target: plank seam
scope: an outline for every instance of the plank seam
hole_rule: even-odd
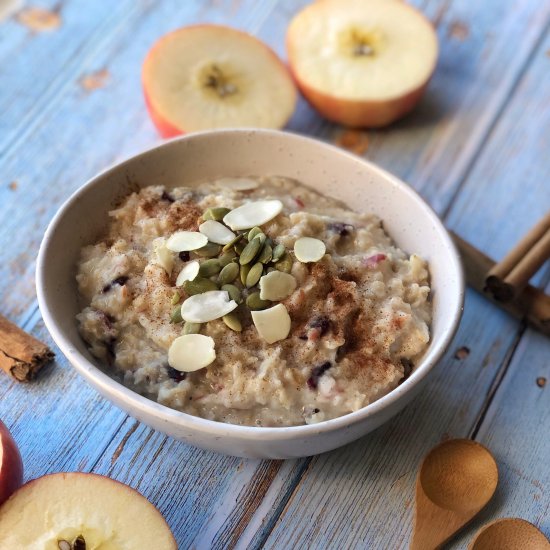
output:
[[[66,77],[76,73],[80,68],[86,66],[86,62],[91,59],[103,48],[103,44],[117,36],[116,32],[118,28],[127,24],[131,6],[138,5],[130,2],[128,7],[125,3],[121,13],[126,17],[120,17],[116,11],[108,20],[104,20],[90,35],[88,40],[82,43],[60,69],[56,78],[46,88],[41,95],[41,101],[37,102],[20,123],[18,129],[25,129],[20,132],[16,130],[15,134],[16,138],[8,140],[8,143],[0,144],[0,155],[6,157],[22,143],[24,143],[28,136],[41,124],[44,117],[54,109],[57,108],[58,102],[52,100],[62,97],[65,90],[74,85],[74,80]],[[111,34],[103,31],[119,16],[119,23],[114,25]],[[85,58],[80,57],[85,52],[89,52]],[[42,116],[36,117],[37,111]],[[146,14],[148,10],[145,10],[141,13]],[[90,48],[90,44],[95,46]]]
[[[510,347],[502,363],[497,372],[485,399],[480,408],[479,414],[473,424],[468,437],[475,440],[484,422],[491,404],[496,396],[505,378],[517,350],[527,328],[525,322],[522,322]]]
[[[533,43],[531,53],[526,59],[517,74],[512,81],[508,92],[500,105],[495,110],[491,120],[487,125],[485,131],[482,132],[479,140],[480,144],[469,160],[465,164],[462,174],[457,178],[459,182],[454,191],[452,191],[447,201],[447,205],[442,209],[441,218],[444,220],[448,217],[454,205],[455,200],[461,191],[490,140],[491,136],[498,125],[503,114],[508,108],[515,95],[517,90],[530,67],[535,61],[535,55],[541,46],[546,36],[550,30],[550,15],[548,15],[546,25],[542,27],[539,35]]]

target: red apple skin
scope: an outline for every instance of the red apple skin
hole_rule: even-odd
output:
[[[23,464],[21,456],[17,446],[7,427],[0,420],[0,446],[2,449],[2,455],[0,461],[0,506],[13,493],[21,486],[23,479]]]
[[[185,133],[167,120],[154,108],[147,92],[145,84],[143,84],[143,91],[148,112],[151,119],[162,138],[172,138]]]
[[[421,98],[428,84],[428,81],[420,87],[402,96],[384,101],[364,101],[348,100],[326,94],[309,86],[299,79],[293,70],[291,64],[291,72],[299,89],[307,101],[317,112],[330,121],[351,127],[379,128],[389,125],[412,111]]]
[[[160,135],[164,138],[172,138],[186,133],[186,130],[177,127],[164,116],[154,105],[147,90],[148,86],[147,79],[144,68],[149,61],[157,55],[157,51],[162,45],[163,40],[167,37],[173,35],[192,29],[205,28],[211,27],[222,29],[228,28],[222,25],[206,24],[198,24],[196,25],[190,25],[173,31],[159,38],[155,44],[151,47],[146,56],[142,66],[141,82],[148,112],[152,120]],[[231,28],[232,31],[237,32],[256,43],[261,44],[281,67],[282,70],[290,73],[289,68],[285,65],[274,51],[260,40],[246,32]],[[292,116],[292,112],[288,117]]]

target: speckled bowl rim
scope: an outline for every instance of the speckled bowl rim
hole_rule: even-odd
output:
[[[312,138],[286,131],[235,128],[198,132],[176,137],[148,148],[105,169],[90,179],[69,197],[52,219],[44,235],[37,258],[36,275],[37,297],[43,320],[53,339],[61,351],[80,374],[95,385],[106,396],[118,397],[128,405],[140,410],[140,416],[151,415],[163,423],[176,424],[193,431],[203,432],[216,437],[230,436],[255,441],[276,441],[297,439],[347,428],[368,417],[382,411],[398,401],[424,379],[438,362],[450,344],[458,328],[463,309],[464,295],[464,276],[459,254],[450,236],[437,215],[416,191],[393,175],[375,164],[334,146]],[[314,424],[285,427],[263,427],[234,425],[195,416],[162,405],[131,390],[104,372],[73,347],[70,341],[54,321],[44,283],[47,266],[49,243],[53,233],[63,222],[64,216],[90,187],[101,185],[107,175],[123,166],[136,163],[139,159],[178,141],[192,140],[214,134],[228,134],[235,133],[266,134],[287,139],[311,142],[330,155],[342,155],[360,162],[419,205],[450,252],[456,277],[457,307],[449,314],[451,318],[450,329],[441,335],[438,341],[432,342],[429,361],[422,360],[411,375],[396,388],[372,403],[358,410],[339,417]]]

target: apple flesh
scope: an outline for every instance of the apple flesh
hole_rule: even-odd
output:
[[[390,124],[412,110],[421,97],[436,66],[438,51],[437,36],[430,22],[416,9],[398,0],[325,0],[310,4],[293,18],[287,32],[287,46],[290,68],[300,90],[312,106],[327,119],[352,127],[380,127]]]
[[[21,486],[23,478],[23,466],[22,459],[16,444],[6,426],[0,420],[0,504],[7,500],[9,496]]]
[[[162,37],[150,50],[143,64],[142,81],[146,104],[152,120],[163,137],[172,137],[186,132],[226,127],[248,127],[279,128],[284,126],[294,111],[297,92],[288,70],[272,50],[251,35],[227,27],[215,25],[198,25],[179,29]]]
[[[39,548],[61,550],[100,549],[105,550],[125,549],[130,550],[152,549],[165,550],[177,550],[177,544],[165,520],[158,510],[138,492],[123,484],[100,475],[81,473],[58,473],[44,476],[27,483],[12,495],[0,508],[0,548],[7,549]]]

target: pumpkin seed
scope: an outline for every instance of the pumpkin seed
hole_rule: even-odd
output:
[[[273,240],[270,237],[266,237],[265,244],[269,244],[268,245],[273,248],[274,242],[273,244]]]
[[[248,264],[240,266],[240,278],[241,282],[245,287],[246,283],[246,279],[250,270],[251,266]]]
[[[179,292],[177,291],[175,291],[172,297],[171,302],[172,305],[177,305],[179,302],[181,298],[181,296]]]
[[[238,277],[240,269],[238,263],[230,263],[224,267],[219,274],[218,279],[218,283],[222,285],[231,283]]]
[[[263,267],[264,267],[262,263],[258,262],[252,266],[246,278],[246,288],[250,288],[257,284],[261,277],[263,273]]]
[[[285,252],[285,253],[280,260],[275,263],[275,266],[277,270],[287,273],[290,273],[292,268],[293,262],[293,261],[289,254]]]
[[[209,279],[201,278],[197,277],[192,281],[186,281],[183,286],[183,288],[188,295],[191,296],[214,290],[218,290],[218,286],[214,282]]]
[[[199,271],[199,276],[204,277],[210,277],[219,273],[221,269],[221,265],[219,259],[209,259],[204,261],[200,264]]]
[[[223,220],[224,216],[230,212],[230,209],[222,207],[211,207],[206,210],[202,216],[203,221],[212,220],[219,222]]]
[[[262,245],[260,239],[254,238],[249,242],[243,250],[240,255],[239,262],[242,266],[248,264],[254,260],[258,253]]]
[[[272,257],[272,261],[276,262],[283,256],[285,252],[285,248],[283,244],[279,244],[274,247]]]
[[[262,246],[263,246],[266,241],[267,238],[265,234],[263,233],[259,233],[253,238],[255,239],[259,239]]]
[[[170,319],[172,323],[181,323],[183,320],[181,313],[181,305],[176,305],[172,310],[171,314]]]
[[[261,264],[265,264],[271,261],[272,257],[272,247],[268,244],[266,243],[262,249],[262,250],[259,255],[257,261],[263,263]]]
[[[234,250],[229,250],[221,255],[219,258],[219,261],[222,268],[229,264],[230,263],[236,258],[236,254]]]
[[[231,284],[224,284],[221,288],[221,290],[227,291],[231,299],[235,301],[235,302],[239,304],[242,303],[242,297],[241,292],[235,285]]]
[[[195,323],[187,321],[184,324],[182,333],[185,335],[188,334],[196,334],[200,333],[200,332],[202,325],[201,323]]]
[[[209,242],[204,246],[200,248],[193,251],[196,254],[202,257],[213,257],[218,256],[221,250],[221,246],[217,244]]]
[[[243,238],[243,234],[238,234],[234,239],[225,245],[224,245],[222,250],[225,252],[229,251],[232,248]]]
[[[248,240],[250,241],[257,235],[261,233],[263,233],[261,229],[257,226],[253,228],[248,232]]]
[[[240,255],[243,251],[247,245],[247,244],[244,238],[243,240],[242,240],[235,244],[234,249],[237,254]]]
[[[223,322],[232,330],[237,332],[241,332],[242,330],[242,326],[241,322],[238,317],[235,313],[232,312],[222,317]]]
[[[247,307],[251,310],[255,311],[265,309],[270,306],[271,306],[271,302],[267,300],[261,300],[259,292],[254,292],[247,297],[246,302]]]

